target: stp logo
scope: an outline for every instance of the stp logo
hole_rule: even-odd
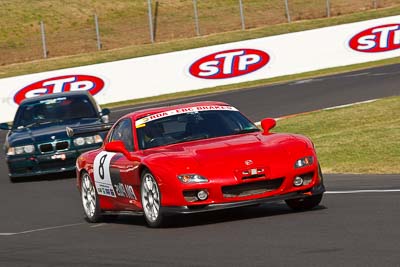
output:
[[[254,49],[235,49],[214,53],[198,60],[191,65],[189,69],[190,74],[196,77],[206,79],[220,79],[236,77],[256,71],[266,65],[270,60],[270,56],[266,52]]]
[[[398,49],[400,48],[400,24],[389,24],[387,25],[379,26],[367,29],[359,33],[352,38],[349,43],[349,46],[353,49],[360,52],[366,52],[370,53],[375,52],[383,52]]]
[[[36,82],[25,87],[17,92],[14,97],[14,102],[19,105],[24,99],[42,95],[47,94],[58,93],[63,92],[74,91],[87,90],[90,94],[95,95],[99,92],[104,88],[104,81],[98,77],[86,75],[68,75],[66,76],[61,76],[40,81]]]

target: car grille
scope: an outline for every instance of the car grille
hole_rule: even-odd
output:
[[[40,144],[39,147],[41,153],[47,153],[57,151],[63,151],[68,149],[69,147],[69,142],[67,141],[57,141],[59,142]]]
[[[278,179],[273,179],[254,182],[236,185],[230,186],[226,186],[222,187],[222,192],[224,197],[227,198],[237,197],[241,197],[259,194],[272,191],[278,189],[281,185],[283,182],[284,178],[276,178]]]
[[[60,150],[65,150],[69,148],[69,143],[67,141],[63,141],[61,142],[57,142],[55,146],[57,151]]]
[[[53,151],[53,147],[52,144],[43,144],[39,145],[40,150],[42,153],[51,152]]]

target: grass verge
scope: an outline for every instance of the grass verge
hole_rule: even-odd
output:
[[[352,173],[375,174],[400,174],[400,95],[379,100],[375,102],[332,110],[319,111],[278,121],[277,126],[273,132],[287,132],[303,134],[311,138],[315,144],[323,172],[328,173]]]

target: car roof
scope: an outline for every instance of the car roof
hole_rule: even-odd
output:
[[[177,109],[187,108],[191,107],[202,106],[231,106],[228,104],[223,102],[213,101],[201,101],[199,102],[194,102],[190,103],[167,106],[166,106],[151,108],[135,111],[124,116],[120,119],[129,117],[130,118],[137,119],[142,118],[146,116],[166,111]]]
[[[25,99],[21,103],[21,105],[24,104],[36,102],[43,100],[51,99],[59,97],[72,96],[89,96],[89,93],[86,91],[68,91],[70,92],[66,92],[47,94],[43,95]]]

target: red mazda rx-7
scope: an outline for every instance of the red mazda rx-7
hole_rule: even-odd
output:
[[[291,209],[298,210],[307,210],[319,205],[325,190],[319,165],[313,143],[306,137],[294,134],[270,133],[276,123],[274,119],[265,119],[261,121],[262,131],[235,108],[223,102],[198,102],[188,104],[142,110],[131,113],[119,119],[110,130],[101,148],[82,154],[77,160],[77,185],[80,192],[85,215],[90,222],[98,222],[102,216],[109,214],[142,214],[150,227],[158,227],[164,222],[166,215],[204,212],[284,200]]]

